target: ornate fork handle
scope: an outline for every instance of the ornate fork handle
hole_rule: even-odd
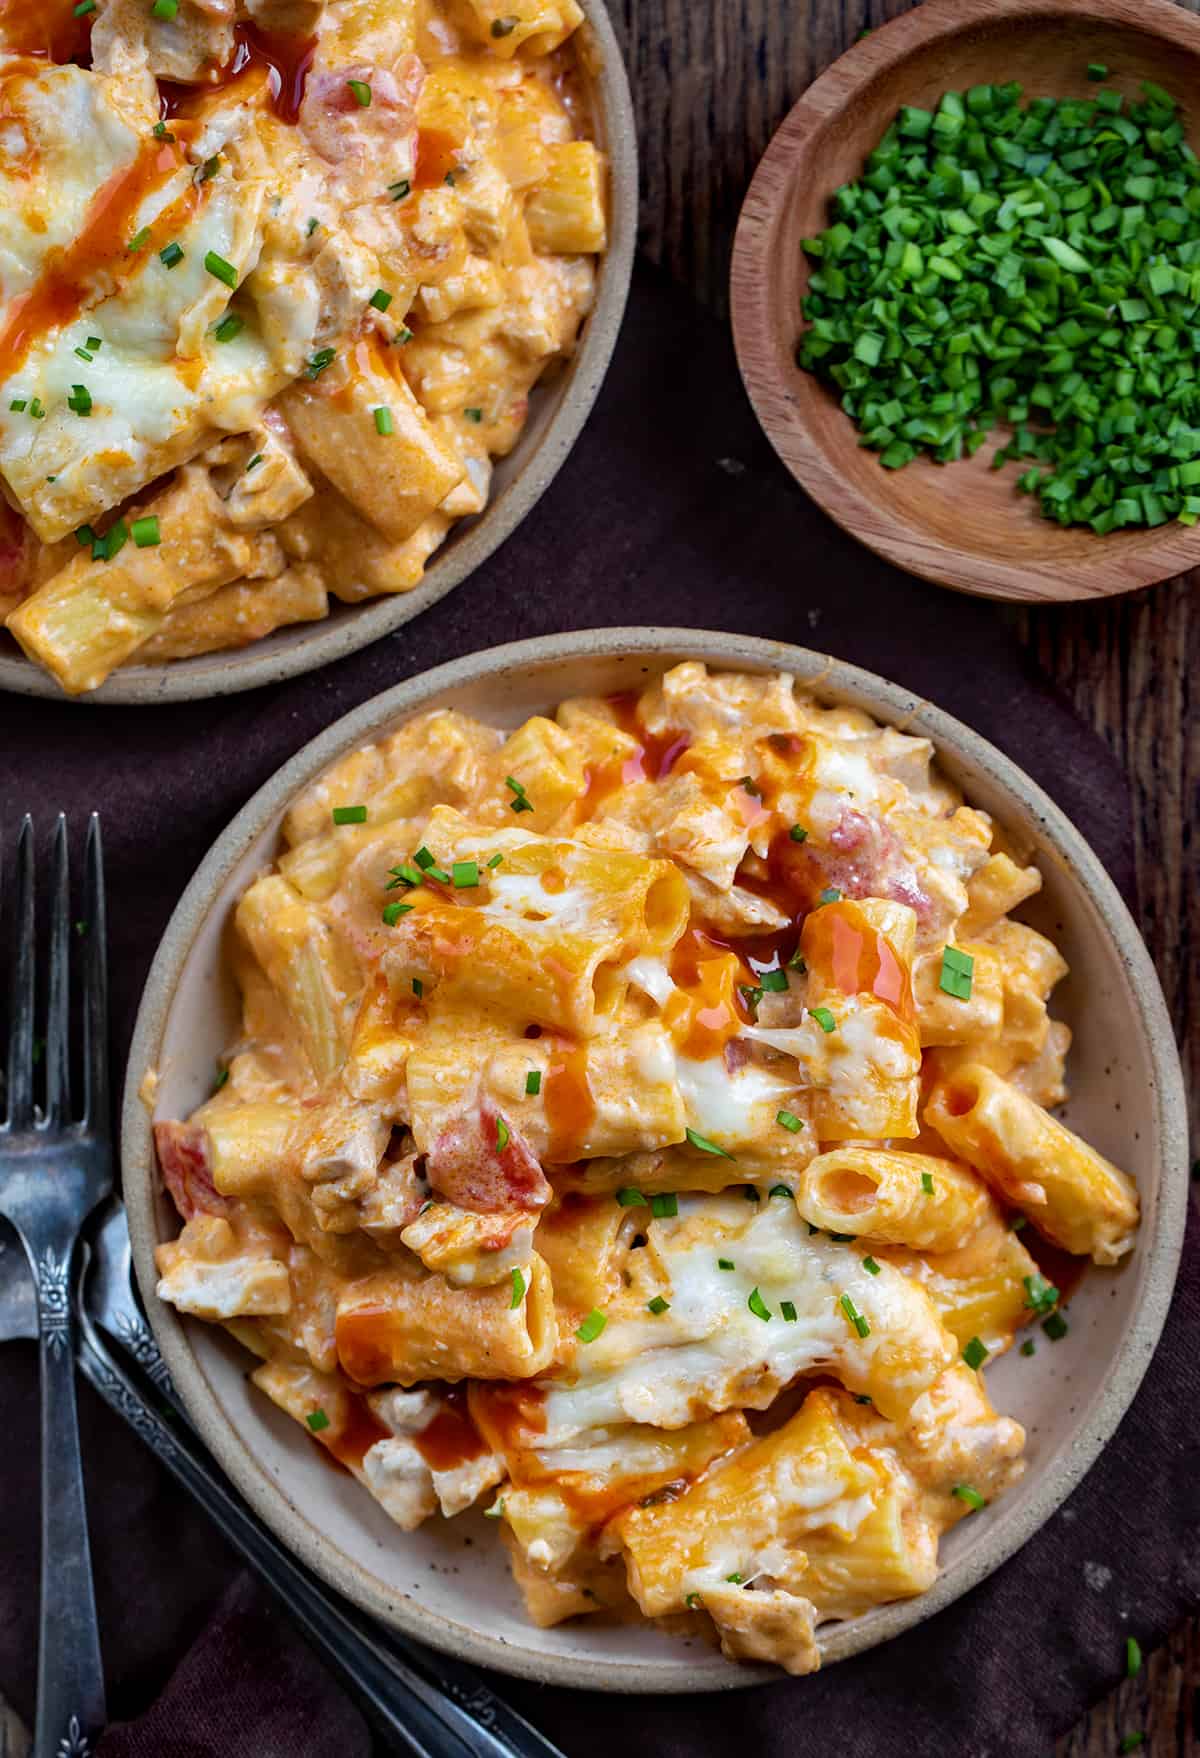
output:
[[[75,1393],[70,1253],[45,1246],[36,1257],[29,1253],[36,1284],[40,1323],[41,1455],[42,1485],[41,1594],[35,1758],[91,1758],[93,1743],[105,1724],[105,1695],[87,1530]]]
[[[234,1547],[278,1595],[317,1649],[330,1661],[376,1718],[416,1758],[563,1758],[562,1754],[513,1711],[496,1699],[470,1671],[445,1662],[444,1674],[429,1679],[340,1605],[299,1565],[221,1479],[186,1422],[168,1424],[148,1406],[130,1373],[108,1348],[84,1312],[78,1365],[98,1391],[136,1430],[180,1483],[194,1495]]]

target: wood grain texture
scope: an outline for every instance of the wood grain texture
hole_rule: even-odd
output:
[[[739,220],[731,259],[731,316],[739,363],[751,401],[776,452],[813,499],[851,535],[908,572],[986,596],[1049,602],[1106,597],[1157,582],[1200,562],[1200,533],[1173,522],[1098,536],[1085,526],[1060,526],[1044,518],[1036,498],[1016,491],[1017,468],[992,469],[993,445],[947,468],[922,455],[903,470],[885,470],[860,441],[831,387],[795,364],[795,346],[811,270],[802,240],[826,227],[831,192],[856,176],[902,105],[935,108],[942,93],[1005,78],[1018,80],[1030,97],[1094,97],[1086,69],[1095,62],[1112,68],[1107,84],[1135,102],[1146,79],[1185,91],[1200,86],[1200,23],[1171,0],[927,0],[854,46],[818,78],[786,116],[754,174]],[[1200,147],[1200,120],[1191,118],[1191,145]]]
[[[641,248],[716,313],[727,313],[730,250],[741,203],[769,138],[811,81],[869,28],[907,11],[916,0],[609,0],[632,80],[642,156]],[[997,607],[1087,723],[1106,739],[1125,767],[1133,794],[1141,927],[1155,961],[1183,1052],[1195,1127],[1200,1126],[1200,924],[1194,899],[1200,880],[1200,571],[1126,597],[1071,606]],[[1140,1678],[1122,1686],[1059,1745],[1057,1758],[1112,1758],[1123,1733],[1146,1731],[1146,1758],[1200,1758],[1200,1620],[1193,1620],[1152,1658]],[[1177,0],[1198,15],[1200,0]]]

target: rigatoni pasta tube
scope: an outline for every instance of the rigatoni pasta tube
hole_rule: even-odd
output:
[[[1133,1180],[1012,1085],[979,1063],[960,1068],[934,1087],[923,1116],[955,1152],[973,1166],[1014,1205],[1022,1208],[1042,1233],[1069,1252],[1090,1256],[1099,1264],[1115,1263],[1130,1248],[1139,1210]]]
[[[383,1272],[354,1283],[339,1302],[336,1323],[338,1357],[343,1370],[358,1384],[373,1385],[394,1382],[407,1386],[426,1379],[524,1379],[548,1368],[558,1342],[550,1277],[544,1262],[534,1255],[525,1287],[514,1301],[515,1283],[458,1289],[436,1274],[408,1277],[396,1271]]]
[[[996,1210],[987,1187],[973,1170],[954,1161],[929,1155],[894,1151],[872,1145],[850,1144],[821,1153],[805,1169],[796,1193],[800,1211],[810,1223],[834,1233],[850,1233],[878,1242],[938,1253],[958,1250]]]

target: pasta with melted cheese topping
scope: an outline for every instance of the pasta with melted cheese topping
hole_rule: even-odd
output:
[[[607,246],[607,161],[589,135],[586,87],[571,39],[583,17],[574,0],[533,0],[517,15],[474,0],[183,0],[158,9],[145,0],[10,0],[0,11],[0,488],[0,616],[23,650],[71,695],[90,691],[124,663],[170,661],[251,642],[284,625],[326,616],[330,603],[412,590],[453,523],[486,507],[493,464],[515,446],[541,373],[570,354],[593,297],[595,257]]]
[[[1067,1030],[1046,1009],[1065,964],[1049,940],[1004,912],[1039,889],[1038,871],[937,773],[930,743],[799,693],[790,678],[715,673],[685,662],[632,697],[571,701],[507,734],[442,708],[345,756],[290,805],[276,862],[241,895],[232,935],[244,1020],[217,1091],[188,1119],[155,1123],[162,1174],[186,1225],[158,1254],[161,1297],[193,1316],[224,1324],[261,1359],[254,1382],[338,1457],[404,1530],[486,1499],[535,1622],[614,1612],[703,1629],[730,1655],[809,1671],[819,1660],[819,1625],[930,1587],[942,1532],[999,1496],[1021,1471],[1022,1429],[991,1406],[982,1369],[1035,1320],[1062,1328],[1060,1291],[1045,1272],[1065,1249],[1111,1265],[1130,1247],[1139,1214],[1133,1182],[1048,1113],[1063,1095]]]

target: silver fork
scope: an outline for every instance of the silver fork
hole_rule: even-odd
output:
[[[35,929],[33,823],[26,815],[17,840],[6,1115],[0,1130],[0,1208],[21,1239],[36,1287],[40,1345],[41,1427],[41,1585],[35,1758],[84,1758],[105,1724],[105,1698],[84,1498],[75,1395],[74,1260],[82,1222],[112,1187],[107,1054],[107,980],[104,889],[99,818],[90,817],[85,858],[83,1105],[78,1119],[72,1116],[70,1092],[70,899],[67,825],[58,816],[52,859],[50,945],[45,1038],[45,1099],[40,1109],[34,1103]]]

